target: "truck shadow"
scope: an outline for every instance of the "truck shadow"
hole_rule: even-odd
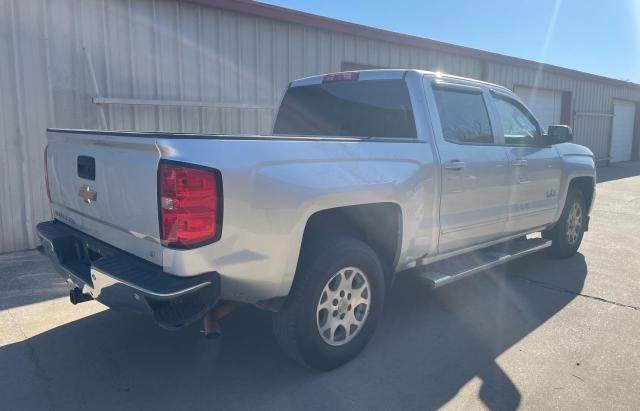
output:
[[[429,290],[413,277],[399,278],[388,298],[385,313],[374,339],[356,360],[332,372],[318,373],[304,369],[288,360],[277,347],[271,330],[269,313],[250,308],[242,308],[224,320],[225,336],[211,342],[200,337],[195,326],[175,332],[161,330],[143,318],[108,310],[56,328],[23,341],[0,348],[0,365],[4,371],[0,379],[0,394],[8,408],[75,408],[212,409],[435,409],[445,404],[470,382],[480,385],[478,397],[489,409],[515,409],[522,399],[519,390],[496,362],[496,358],[569,304],[582,288],[587,272],[584,257],[579,255],[567,260],[549,260],[541,256],[529,256],[501,270],[484,273],[438,290]]]

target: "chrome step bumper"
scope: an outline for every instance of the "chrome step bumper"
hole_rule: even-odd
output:
[[[107,306],[152,314],[154,319],[158,324],[167,328],[177,328],[188,324],[198,319],[219,301],[220,285],[219,275],[215,272],[207,273],[192,277],[179,277],[164,273],[162,267],[151,263],[107,244],[58,221],[49,221],[38,224],[37,229],[44,252],[53,263],[56,269],[72,288],[76,288]]]

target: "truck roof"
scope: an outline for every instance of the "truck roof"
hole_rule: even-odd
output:
[[[429,75],[437,78],[461,80],[479,85],[488,86],[495,89],[499,89],[511,93],[511,91],[502,86],[492,83],[475,79],[438,72],[414,69],[372,69],[368,70],[350,70],[349,73],[359,73],[361,80],[388,79],[399,79],[409,72],[414,72],[423,75]],[[316,75],[295,80],[290,83],[290,87],[296,87],[305,85],[320,84],[327,75],[340,73],[341,72]]]

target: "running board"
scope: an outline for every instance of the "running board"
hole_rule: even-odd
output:
[[[532,239],[520,239],[501,244],[484,249],[454,257],[431,264],[425,267],[423,272],[418,273],[417,276],[423,280],[432,288],[437,288],[480,272],[485,271],[497,266],[551,246],[552,241],[544,238],[534,238]]]

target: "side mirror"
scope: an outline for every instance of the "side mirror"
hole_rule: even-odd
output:
[[[573,140],[573,135],[571,127],[564,125],[552,125],[548,127],[547,138],[550,144],[557,144],[569,142]]]

